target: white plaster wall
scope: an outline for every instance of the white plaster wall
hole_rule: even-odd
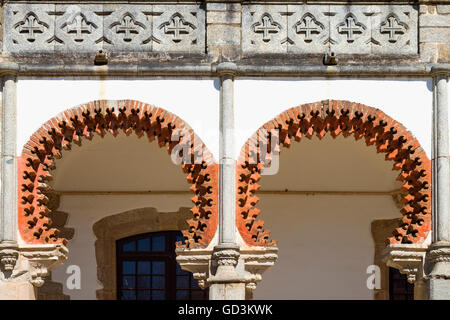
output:
[[[23,146],[34,132],[43,124],[51,118],[63,111],[81,104],[100,99],[132,99],[155,105],[175,114],[189,124],[208,147],[218,160],[219,94],[217,82],[211,79],[149,79],[145,80],[139,79],[96,80],[62,79],[51,80],[47,79],[19,79],[17,87],[18,127],[17,151],[20,156]]]
[[[274,267],[264,273],[262,282],[258,286],[254,294],[255,299],[373,299],[373,291],[367,288],[366,283],[369,274],[365,273],[368,266],[374,264],[374,246],[370,231],[370,222],[376,219],[388,219],[397,218],[401,216],[390,197],[350,196],[284,196],[262,195],[259,207],[266,227],[271,230],[272,239],[278,240],[279,257]]]
[[[429,157],[431,157],[432,80],[411,79],[407,80],[367,79],[301,79],[297,80],[289,79],[266,79],[262,80],[248,79],[238,79],[235,84],[235,104],[236,126],[240,131],[236,133],[236,144],[235,155],[239,154],[240,149],[247,139],[262,125],[287,109],[306,103],[310,103],[327,99],[339,99],[362,103],[372,107],[380,109],[397,121],[401,123],[416,136]],[[247,121],[252,118],[252,122]]]

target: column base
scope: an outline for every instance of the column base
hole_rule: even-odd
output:
[[[232,283],[214,283],[210,284],[209,292],[209,296],[210,300],[246,300],[246,287],[245,283]]]
[[[28,281],[20,282],[10,282],[0,281],[0,300],[36,300],[36,291],[35,286]]]
[[[431,271],[428,276],[433,279],[446,279],[450,281],[450,242],[443,241],[439,241],[434,243],[430,245],[428,254],[428,258],[430,262],[431,267]]]
[[[444,241],[440,241],[434,243],[430,245],[428,254],[428,258],[431,271],[428,276],[429,281],[428,286],[428,298],[431,300],[450,300],[450,242]]]
[[[450,279],[429,279],[428,288],[429,286],[429,290],[428,292],[430,301],[431,300],[450,300]]]

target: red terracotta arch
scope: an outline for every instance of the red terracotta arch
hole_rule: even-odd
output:
[[[402,182],[402,199],[404,206],[400,211],[403,217],[400,226],[393,231],[393,236],[386,240],[387,244],[392,243],[416,243],[424,240],[431,229],[431,163],[419,143],[405,127],[388,116],[380,110],[362,104],[346,101],[326,100],[292,108],[284,112],[262,126],[245,144],[241,150],[237,165],[237,207],[236,222],[240,233],[247,244],[253,246],[270,246],[276,243],[269,241],[269,231],[263,228],[264,221],[256,219],[260,211],[255,207],[259,199],[255,194],[259,188],[258,182],[261,177],[261,171],[270,161],[272,154],[280,151],[281,146],[289,147],[292,141],[299,141],[303,138],[311,139],[314,134],[321,140],[327,132],[334,138],[341,134],[346,137],[353,136],[356,140],[364,139],[368,146],[375,145],[378,153],[383,152],[386,160],[393,161],[393,170],[398,170],[399,174],[397,180]],[[267,151],[261,152],[258,146],[258,133],[262,129],[269,133],[267,141]],[[274,129],[278,129],[271,134],[278,135],[279,144],[271,145],[270,132]]]
[[[52,225],[52,211],[47,207],[48,201],[47,193],[52,190],[48,183],[51,179],[51,170],[55,169],[55,159],[62,156],[61,150],[70,150],[72,142],[80,145],[82,138],[91,139],[95,133],[103,137],[109,133],[115,136],[121,132],[127,135],[134,133],[139,137],[146,136],[149,141],[157,140],[159,147],[167,146],[169,155],[176,146],[185,147],[189,154],[183,156],[182,170],[186,173],[191,190],[195,195],[192,199],[195,205],[192,210],[193,218],[188,220],[189,229],[183,231],[186,242],[185,246],[189,248],[206,247],[214,235],[217,225],[218,167],[212,155],[188,125],[175,115],[155,106],[132,100],[98,100],[65,111],[50,120],[34,133],[24,147],[21,156],[18,160],[18,217],[20,234],[27,243],[67,243],[67,239],[58,236],[60,230]],[[182,132],[181,138],[172,142],[172,134]],[[200,142],[193,147],[193,141]]]

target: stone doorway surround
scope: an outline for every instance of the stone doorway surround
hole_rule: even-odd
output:
[[[374,300],[389,300],[389,268],[383,261],[383,251],[386,247],[385,239],[391,235],[393,229],[399,225],[401,218],[396,219],[390,219],[376,220],[372,221],[371,226],[371,232],[374,243],[374,264],[380,268],[380,285],[381,285],[379,289],[374,289]]]
[[[105,217],[98,221],[93,226],[93,231],[97,239],[95,243],[95,249],[97,265],[97,275],[98,279],[104,287],[96,292],[97,299],[102,300],[115,300],[117,296],[116,271],[116,240],[139,234],[152,232],[165,231],[183,230],[187,228],[186,220],[192,216],[190,208],[181,207],[177,212],[160,212],[153,208],[143,208],[135,209]]]

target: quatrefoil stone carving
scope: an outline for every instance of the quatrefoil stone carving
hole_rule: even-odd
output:
[[[36,35],[44,33],[50,26],[44,22],[40,21],[36,14],[32,12],[29,12],[22,21],[20,21],[14,25],[14,29],[18,31],[21,34],[25,34],[28,42],[34,42],[36,39]]]
[[[252,25],[253,31],[258,34],[262,34],[263,36],[262,40],[265,42],[269,42],[271,39],[270,34],[277,34],[281,29],[281,25],[273,20],[272,16],[268,13],[264,13],[262,16],[260,21]]]
[[[123,33],[123,41],[127,42],[131,42],[133,39],[133,35],[136,35],[140,33],[141,29],[146,29],[145,25],[141,22],[137,21],[131,13],[125,13],[120,20],[111,24],[110,29],[113,29],[118,35]]]

